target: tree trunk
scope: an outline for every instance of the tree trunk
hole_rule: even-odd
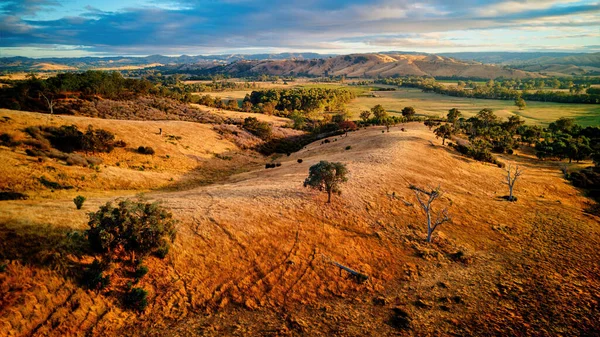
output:
[[[443,137],[443,140],[442,145],[446,144],[445,143],[445,141],[446,137]]]
[[[513,199],[513,186],[509,185],[509,201],[512,201]]]
[[[331,203],[331,192],[329,189],[328,194],[328,198],[327,203]]]
[[[431,216],[428,210],[427,211],[427,230],[428,232],[427,237],[427,241],[428,243],[431,242],[432,229],[431,224]]]

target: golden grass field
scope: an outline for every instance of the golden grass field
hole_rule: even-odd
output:
[[[14,152],[7,147],[0,147],[0,156],[4,159],[0,163],[0,189],[31,193],[50,198],[57,194],[77,195],[77,191],[144,190],[174,187],[187,184],[210,183],[239,170],[241,163],[257,162],[255,155],[240,151],[234,144],[213,130],[212,125],[177,121],[131,121],[100,119],[70,116],[55,116],[51,118],[45,114],[0,109],[0,133],[9,133],[17,139],[25,139],[24,128],[28,126],[69,125],[74,124],[81,130],[85,130],[88,125],[113,132],[117,138],[127,143],[127,148],[117,148],[109,154],[99,153],[94,155],[104,160],[98,169],[64,165],[54,159],[48,159],[43,163],[38,163],[36,158],[26,156],[22,150]],[[42,187],[38,181],[41,176],[75,187],[73,191],[51,191]],[[150,146],[157,152],[153,155],[143,155],[134,151],[140,146]],[[232,157],[228,160],[215,160],[215,154]],[[159,135],[160,127],[164,131]]]
[[[589,200],[562,178],[557,163],[540,162],[523,153],[501,157],[502,161],[523,167],[526,173],[515,186],[516,204],[504,201],[503,169],[467,159],[443,145],[422,124],[408,123],[383,134],[380,127],[366,128],[332,140],[329,144],[314,143],[288,157],[279,158],[283,166],[266,170],[249,160],[238,164],[248,170],[214,184],[175,191],[154,191],[143,195],[150,200],[159,200],[172,209],[179,222],[175,246],[165,260],[146,259],[151,271],[139,284],[149,291],[149,307],[140,315],[123,309],[114,295],[83,290],[69,274],[35,261],[39,248],[60,239],[68,229],[85,229],[85,211],[92,211],[117,195],[92,194],[81,212],[76,210],[69,195],[21,201],[3,201],[0,205],[0,250],[14,257],[0,276],[0,336],[82,335],[157,336],[292,335],[323,336],[406,335],[429,336],[450,335],[592,335],[600,331],[598,307],[600,290],[600,219],[582,212]],[[181,166],[192,153],[210,155],[206,151],[232,150],[230,145],[191,123],[104,121],[97,123],[113,130],[128,143],[140,141],[155,147],[161,155],[179,149],[144,131],[163,124],[190,146],[189,153],[181,150]],[[310,166],[323,159],[346,163],[351,174],[341,196],[333,196],[333,204],[326,204],[326,195],[301,187]],[[425,244],[424,218],[408,185],[440,186],[446,193],[437,207],[449,207],[453,221],[439,229],[433,244]],[[371,276],[368,282],[359,285],[331,264],[331,259]],[[401,308],[412,318],[411,329],[405,332],[394,327],[394,316]],[[78,259],[68,254],[54,258],[76,267],[90,262],[90,258]],[[87,124],[89,120],[63,117],[65,122]],[[17,120],[20,113],[1,111]]]

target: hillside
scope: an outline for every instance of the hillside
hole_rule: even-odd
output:
[[[532,78],[541,77],[541,75],[492,65],[486,65],[474,62],[461,61],[445,57],[433,55],[393,54],[353,54],[322,59],[308,60],[279,60],[257,61],[238,61],[228,65],[206,68],[199,73],[221,73],[236,76],[243,76],[260,74],[279,75],[291,75],[365,77],[369,78],[412,75],[419,76],[481,78],[485,79],[501,77],[512,78]]]
[[[511,52],[501,53],[447,53],[443,55],[466,61],[474,61],[492,64],[507,65],[511,67],[525,71],[542,73],[549,76],[596,76],[600,74],[600,53],[515,53]]]
[[[426,127],[411,122],[384,134],[379,127],[363,129],[325,144],[313,143],[297,153],[281,158],[282,167],[266,170],[262,167],[233,176],[222,183],[180,191],[147,193],[146,198],[163,201],[180,221],[175,246],[165,260],[150,258],[145,262],[152,272],[139,283],[150,291],[148,309],[139,315],[123,309],[112,294],[84,291],[70,275],[35,259],[56,240],[70,229],[85,229],[86,212],[111,199],[104,196],[91,197],[83,212],[75,210],[70,196],[49,200],[4,202],[0,220],[1,257],[10,261],[0,277],[0,334],[41,336],[45,334],[128,335],[312,335],[507,335],[594,335],[600,331],[598,312],[600,288],[600,232],[599,219],[582,212],[588,199],[561,178],[557,163],[540,163],[523,154],[503,157],[503,161],[520,165],[526,172],[515,191],[519,202],[509,203],[499,197],[507,193],[502,181],[505,172],[497,167],[469,160],[442,145]],[[309,167],[322,159],[347,163],[351,178],[330,206],[324,203],[327,196],[301,187]],[[440,186],[446,193],[437,206],[449,207],[453,222],[443,226],[432,245],[424,243],[424,218],[408,185]],[[370,281],[359,284],[328,262],[333,260],[369,275]],[[66,254],[54,258],[76,269],[88,261]]]

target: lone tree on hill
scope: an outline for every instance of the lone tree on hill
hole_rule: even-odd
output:
[[[414,108],[412,107],[405,107],[401,112],[404,117],[409,121],[412,120],[412,119],[416,112]]]
[[[521,171],[517,165],[513,173],[511,165],[507,165],[509,166],[504,170],[507,172],[506,180],[504,182],[509,188],[509,193],[508,200],[511,201],[516,201],[516,199],[513,195],[513,190],[515,183],[519,177],[523,174],[523,173],[522,169]]]
[[[417,199],[421,207],[426,214],[427,224],[427,242],[431,242],[431,238],[434,231],[443,223],[451,221],[451,218],[449,217],[447,208],[445,208],[434,217],[432,215],[433,211],[432,206],[433,202],[442,196],[443,196],[443,192],[441,191],[440,186],[430,191],[425,190],[414,185],[410,185],[409,188],[414,191]]]
[[[448,124],[443,124],[434,130],[434,134],[435,133],[437,138],[442,138],[442,145],[446,144],[445,143],[445,139],[450,138],[453,132],[452,127]]]
[[[304,182],[304,187],[309,187],[321,191],[325,190],[328,194],[328,199],[327,203],[331,203],[331,194],[334,193],[341,194],[340,185],[348,180],[347,176],[348,171],[345,165],[339,162],[320,161],[319,163],[314,165],[309,168],[309,175]]]

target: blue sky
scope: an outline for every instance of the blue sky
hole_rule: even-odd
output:
[[[398,50],[427,52],[490,51],[545,51],[600,52],[600,5],[599,1],[559,0],[425,0],[421,1],[389,0],[358,1],[352,0],[289,0],[285,1],[217,0],[100,0],[3,0],[0,4],[0,56],[59,57],[131,55],[182,55],[279,52],[311,52],[339,54]]]

